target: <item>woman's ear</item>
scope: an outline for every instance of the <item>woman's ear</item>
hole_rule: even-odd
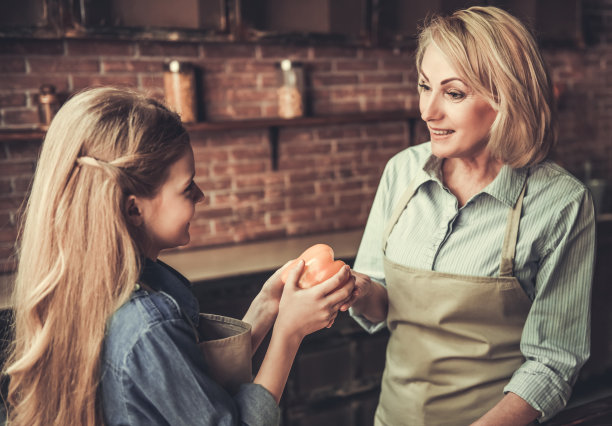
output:
[[[142,225],[144,221],[142,214],[141,208],[139,206],[139,200],[135,195],[131,195],[126,198],[125,204],[125,210],[127,214],[127,219],[130,224],[136,227],[138,227]]]

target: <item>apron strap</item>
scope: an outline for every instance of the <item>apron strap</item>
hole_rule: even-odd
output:
[[[499,277],[509,277],[513,276],[513,269],[519,226],[522,210],[523,200],[526,188],[527,178],[525,178],[521,192],[513,208],[509,209],[507,224],[502,247]],[[385,254],[389,236],[406,207],[408,203],[415,193],[416,185],[415,179],[413,179],[395,207],[383,235],[382,244],[383,255]]]
[[[507,225],[503,241],[499,277],[509,277],[513,276],[513,271],[517,240],[520,220],[524,195],[525,194],[527,178],[525,178],[521,192],[513,208],[511,208],[508,214]]]

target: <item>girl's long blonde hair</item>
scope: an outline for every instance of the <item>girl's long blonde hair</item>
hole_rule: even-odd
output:
[[[168,176],[164,171],[184,153],[190,141],[178,117],[159,103],[135,92],[113,88],[96,88],[77,94],[62,107],[53,121],[44,140],[21,230],[18,251],[19,260],[13,299],[15,314],[15,339],[6,372],[10,377],[9,394],[9,423],[17,425],[91,425],[104,423],[96,393],[101,373],[100,358],[107,320],[129,297],[139,276],[141,259],[138,230],[130,227],[126,219],[125,198],[131,194],[152,198]]]

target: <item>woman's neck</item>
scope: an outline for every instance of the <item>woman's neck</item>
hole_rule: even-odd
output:
[[[456,197],[460,207],[464,206],[468,200],[478,193],[493,181],[503,166],[503,162],[495,159],[488,155],[474,158],[456,158],[444,159],[442,165],[443,183]]]

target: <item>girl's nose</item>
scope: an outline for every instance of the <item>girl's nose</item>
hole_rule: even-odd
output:
[[[198,203],[202,201],[205,198],[203,193],[197,184],[195,184],[194,192],[193,197],[194,203]]]

